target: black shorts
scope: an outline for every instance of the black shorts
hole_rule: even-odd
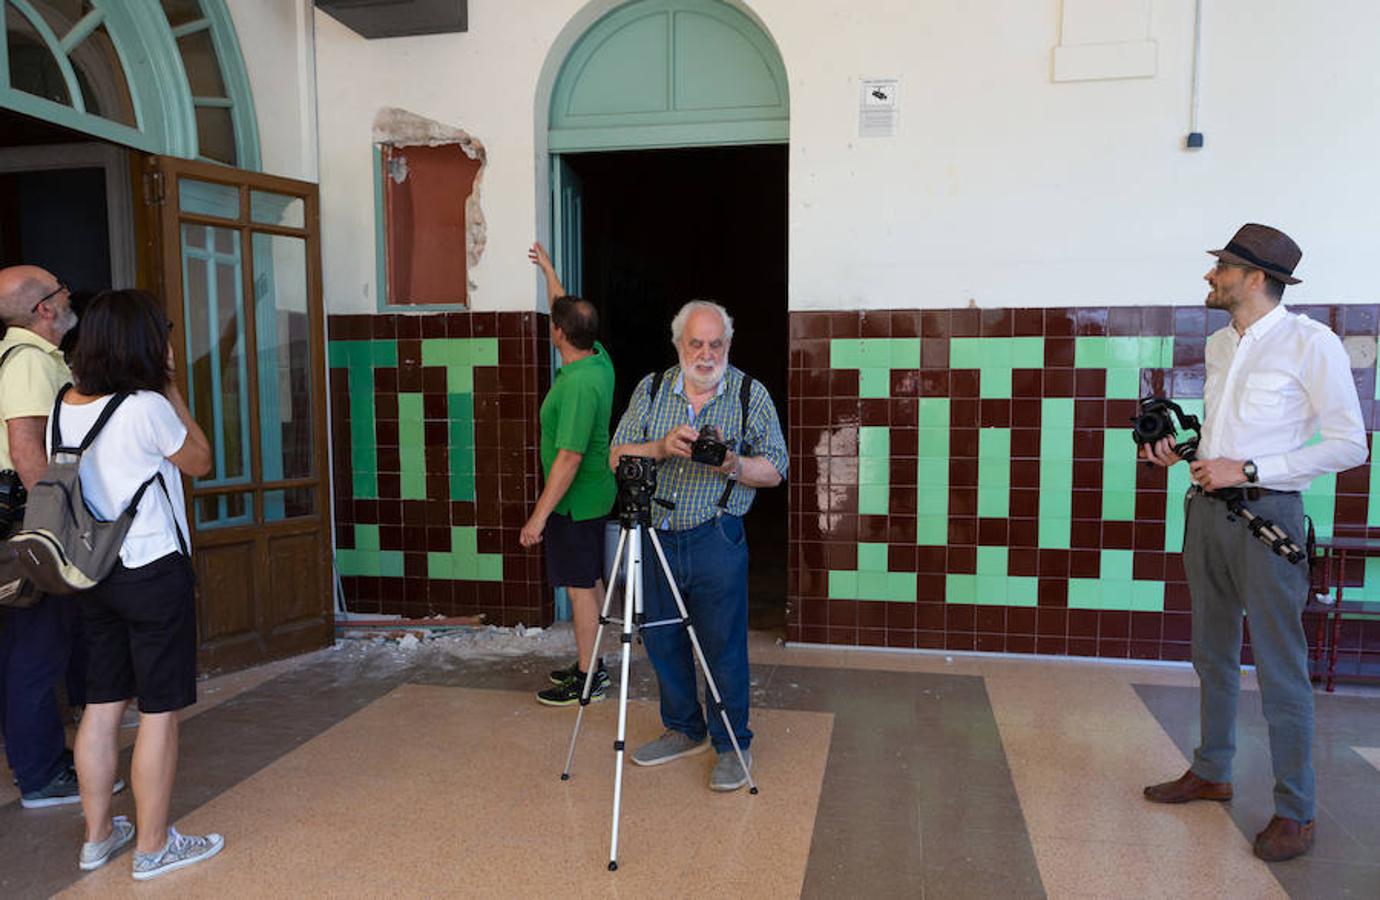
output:
[[[548,577],[553,587],[593,588],[603,574],[606,517],[575,521],[565,514],[553,513],[548,517],[544,534],[545,551]]]
[[[79,595],[88,653],[87,702],[92,704],[123,701],[137,696],[142,713],[160,713],[178,710],[196,703],[197,640],[194,573],[190,560],[177,552],[135,569],[127,569],[121,564],[96,586]]]

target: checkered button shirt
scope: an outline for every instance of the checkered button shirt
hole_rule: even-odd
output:
[[[751,446],[750,456],[767,458],[784,479],[788,473],[788,452],[778,416],[767,389],[757,380],[752,381],[746,418],[743,422],[740,395],[744,373],[730,364],[716,394],[703,405],[696,416],[685,393],[683,375],[679,366],[666,371],[654,402],[648,400],[653,374],[646,375],[638,384],[610,442],[615,445],[641,443],[660,439],[675,426],[688,425],[697,430],[713,424],[730,447],[736,450],[743,439]],[[719,514],[719,501],[729,477],[715,469],[680,457],[664,459],[658,464],[656,498],[674,505],[670,510],[661,503],[653,504],[653,525],[662,530],[680,531],[696,527]],[[752,504],[757,490],[738,483],[731,494],[726,512],[743,517]]]

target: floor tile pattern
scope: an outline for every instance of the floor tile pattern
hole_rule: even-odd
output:
[[[1354,748],[1380,736],[1380,710],[1371,698],[1348,696],[1317,696],[1314,760],[1318,787],[1316,844],[1308,856],[1269,866],[1274,875],[1293,897],[1380,897],[1380,779],[1370,760]],[[1257,691],[1243,691],[1238,712],[1236,757],[1233,774],[1234,798],[1226,808],[1245,841],[1251,841],[1274,815],[1272,771],[1268,746],[1268,731]],[[1192,688],[1158,685],[1138,685],[1135,690],[1166,732],[1189,759],[1199,739],[1198,692]]]

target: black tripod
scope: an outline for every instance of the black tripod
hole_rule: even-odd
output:
[[[630,664],[634,624],[639,628],[684,625],[698,664],[741,766],[747,776],[751,795],[758,793],[720,694],[706,661],[698,637],[655,531],[651,526],[651,499],[655,491],[655,462],[649,458],[624,456],[620,460],[617,472],[620,534],[611,572],[617,576],[622,562],[624,604],[621,620],[609,618],[616,577],[610,578],[599,620],[599,626],[588,664],[578,712],[561,781],[569,780],[576,746],[585,710],[590,701],[594,674],[605,627],[612,622],[620,623],[622,649],[616,738],[614,743],[615,773],[609,869],[616,872],[626,731]],[[643,623],[642,535],[649,537],[676,604],[679,618],[651,623]]]

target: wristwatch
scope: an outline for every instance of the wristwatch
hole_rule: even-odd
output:
[[[1253,461],[1247,460],[1242,465],[1242,470],[1247,482],[1253,484],[1258,481],[1258,473],[1256,465]]]

